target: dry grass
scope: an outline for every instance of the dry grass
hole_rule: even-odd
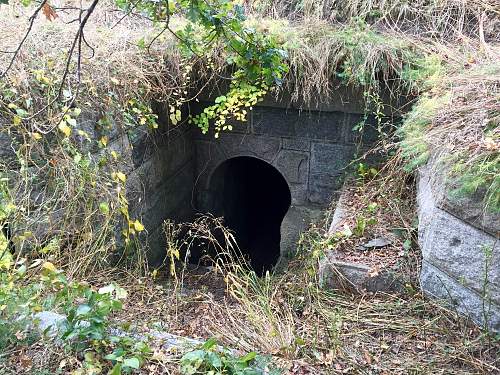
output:
[[[443,168],[443,162],[446,166],[447,179],[445,183],[455,187],[453,194],[462,195],[476,195],[481,197],[484,209],[495,212],[500,211],[500,197],[498,192],[500,167],[500,132],[499,128],[500,114],[499,96],[500,90],[500,68],[497,61],[500,56],[500,47],[490,48],[490,56],[482,61],[462,62],[462,66],[451,73],[442,76],[432,85],[432,89],[423,95],[407,117],[402,128],[403,137],[402,148],[415,167],[426,162],[431,154],[436,168]]]
[[[500,26],[499,17],[500,12],[497,0],[474,0],[470,1],[452,0],[437,1],[419,0],[410,2],[398,0],[356,0],[340,1],[336,0],[304,1],[291,0],[275,1],[264,1],[252,1],[248,6],[251,12],[273,18],[287,18],[299,22],[304,19],[315,20],[322,20],[332,23],[342,23],[349,22],[353,19],[366,19],[376,25],[406,34],[426,37],[430,36],[445,39],[452,39],[461,38],[465,35],[490,39],[497,39]]]
[[[151,40],[159,31],[139,17],[121,18],[121,13],[111,10],[109,4],[102,3],[87,25],[85,36],[88,43],[82,50],[81,83],[77,83],[76,56],[70,60],[68,81],[61,86],[61,80],[68,58],[67,54],[76,31],[76,25],[70,22],[75,15],[74,11],[59,11],[57,19],[52,22],[39,15],[28,38],[6,79],[0,82],[1,94],[0,133],[12,140],[13,154],[0,162],[0,175],[9,178],[10,193],[18,209],[10,219],[10,226],[15,236],[23,239],[16,240],[16,250],[33,251],[31,255],[45,257],[64,267],[69,277],[93,274],[114,264],[124,254],[116,252],[122,245],[119,233],[122,221],[118,214],[121,204],[118,196],[120,189],[113,180],[111,172],[128,168],[96,144],[106,133],[96,123],[106,117],[111,118],[114,136],[125,133],[127,125],[125,119],[129,99],[135,99],[147,103],[154,98],[159,101],[166,101],[174,91],[185,85],[180,83],[183,72],[180,56],[171,38],[159,38],[148,52],[138,46],[140,39]],[[1,32],[0,51],[14,50],[23,34],[18,31],[27,29],[27,19],[32,10],[14,4],[2,7],[0,15]],[[76,105],[81,111],[76,131],[85,132],[69,143],[58,137],[58,126],[65,111],[62,106],[70,102],[69,97],[78,93]],[[12,111],[8,106],[12,101],[28,111],[28,119],[16,125],[11,122]],[[143,245],[137,241],[135,248],[129,256],[134,255],[133,267],[142,272],[145,265]],[[0,52],[0,69],[4,71],[13,55]],[[99,205],[108,202],[110,214],[102,213]],[[63,97],[46,106],[57,95],[59,89],[63,90]],[[169,55],[168,65],[164,59],[165,53]],[[107,165],[102,168],[103,157]],[[8,92],[15,94],[13,98],[9,97]],[[34,141],[34,134],[41,138]]]
[[[191,284],[186,280],[184,287],[192,292],[182,297],[175,308],[167,294],[161,294],[161,289],[146,281],[128,303],[126,321],[132,316],[139,316],[143,326],[157,327],[158,322],[166,322],[165,328],[177,333],[207,339],[214,336],[223,344],[243,352],[254,351],[273,355],[274,361],[283,368],[285,374],[331,374],[354,373],[367,374],[374,372],[396,374],[421,373],[486,374],[500,372],[498,344],[482,334],[477,328],[435,302],[427,300],[419,293],[409,296],[400,296],[380,294],[373,296],[354,296],[335,294],[318,289],[313,277],[304,272],[303,261],[296,261],[285,274],[259,279],[250,274],[227,274],[229,294],[222,296],[216,289],[200,290],[200,276],[194,277]],[[202,278],[223,281],[220,276],[207,274]],[[170,364],[176,364],[170,354]],[[131,284],[129,290],[138,289]]]
[[[122,14],[105,2],[99,5],[86,27],[86,39],[89,45],[84,45],[82,51],[82,96],[91,102],[87,105],[101,108],[105,102],[102,97],[112,88],[113,92],[125,98],[141,97],[160,99],[170,95],[177,86],[175,83],[180,75],[180,56],[172,37],[160,37],[147,52],[139,46],[141,40],[147,42],[153,38],[159,30],[140,17],[131,16],[121,20]],[[61,11],[53,22],[42,16],[38,17],[30,34],[9,76],[11,83],[23,92],[34,92],[33,88],[29,86],[31,69],[48,69],[57,75],[63,73],[66,62],[66,55],[77,29],[77,25],[69,22],[75,17],[74,12]],[[0,15],[0,23],[3,35],[0,45],[0,50],[14,50],[23,35],[19,30],[27,30],[29,16],[32,12],[32,8],[23,8],[13,4],[7,9],[3,6]],[[0,58],[0,67],[5,68],[10,60],[11,54],[1,53]],[[72,61],[70,76],[73,87],[75,83],[76,55]],[[165,55],[169,55],[169,64],[164,63]]]
[[[405,82],[402,75],[406,67],[413,63],[422,55],[407,38],[401,38],[398,34],[382,33],[365,23],[332,26],[324,21],[312,22],[308,20],[296,26],[284,21],[278,22],[268,21],[264,26],[266,30],[281,37],[288,52],[291,71],[285,82],[287,89],[292,95],[292,100],[317,105],[330,99],[340,85],[361,88],[359,95],[364,90],[381,94],[381,90],[393,90],[392,96],[407,95],[412,91],[414,82]]]

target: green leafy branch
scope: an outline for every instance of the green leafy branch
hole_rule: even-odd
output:
[[[255,351],[242,356],[236,356],[229,351],[219,348],[216,340],[213,338],[207,341],[198,349],[187,353],[181,358],[180,365],[180,371],[183,375],[206,374],[250,375],[259,375],[263,374],[276,375],[281,374],[281,370],[271,365],[269,357],[258,355]]]

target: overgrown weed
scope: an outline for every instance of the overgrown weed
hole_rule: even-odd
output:
[[[489,372],[498,370],[497,355],[499,346],[487,341],[478,329],[436,302],[430,301],[414,288],[411,293],[396,295],[383,294],[367,295],[342,294],[320,288],[317,273],[318,260],[325,248],[325,236],[316,228],[303,236],[302,249],[284,272],[277,274],[269,273],[259,278],[248,268],[238,265],[238,257],[225,257],[227,268],[223,260],[213,271],[222,276],[228,293],[224,296],[207,293],[201,300],[188,302],[200,306],[207,315],[199,318],[198,327],[203,327],[205,337],[214,337],[227,347],[245,352],[254,351],[273,355],[274,362],[287,371],[314,371],[318,373],[334,373],[380,371],[390,371],[397,373],[420,371],[428,372],[440,368],[459,373]],[[408,192],[396,185],[393,191],[400,191],[404,200]],[[417,274],[418,266],[408,270]],[[400,360],[403,352],[406,360]]]
[[[273,354],[277,363],[289,369],[300,361],[313,367],[320,373],[341,373],[345,371],[364,371],[385,369],[401,373],[419,368],[424,371],[441,368],[468,373],[479,371],[493,371],[498,365],[495,361],[495,346],[489,346],[478,331],[472,333],[469,325],[464,325],[456,315],[417,294],[411,297],[405,296],[378,295],[361,297],[337,294],[320,289],[310,277],[304,275],[300,262],[284,275],[267,276],[260,280],[251,275],[233,277],[235,284],[229,286],[238,304],[219,304],[212,302],[210,332],[230,347]],[[478,349],[485,352],[486,358],[478,358],[473,354]],[[405,362],[400,361],[399,350],[405,352]],[[424,343],[420,350],[415,348],[416,343]],[[457,335],[458,329],[463,336]]]

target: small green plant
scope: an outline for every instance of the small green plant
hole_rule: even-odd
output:
[[[89,287],[78,285],[75,286],[69,285],[70,288],[77,288],[80,292],[78,297],[84,301],[78,304],[72,305],[67,309],[67,320],[62,338],[64,340],[70,342],[74,341],[77,349],[82,349],[87,346],[90,340],[102,340],[106,337],[109,324],[108,318],[111,313],[122,309],[122,301],[126,296],[126,291],[115,285],[111,284],[95,291]]]
[[[183,375],[205,374],[210,375],[220,374],[235,375],[277,375],[281,374],[281,370],[271,365],[269,357],[259,355],[255,352],[251,352],[243,356],[237,356],[233,354],[228,350],[218,348],[216,339],[212,338],[207,341],[198,349],[187,353],[181,358],[180,371]]]
[[[37,340],[40,335],[33,328],[36,313],[46,309],[59,310],[65,314],[66,318],[58,329],[58,337],[68,350],[83,354],[84,360],[81,366],[82,371],[93,371],[111,368],[110,374],[128,373],[141,367],[151,354],[151,350],[146,342],[133,339],[127,336],[110,336],[110,315],[114,312],[122,309],[122,302],[126,295],[126,291],[115,284],[111,284],[96,290],[87,284],[68,281],[64,273],[49,262],[36,261],[28,267],[24,259],[15,261],[8,250],[4,250],[0,263],[0,350]],[[27,269],[40,266],[40,274],[27,278]]]
[[[38,302],[32,297],[36,296],[37,291],[34,285],[24,286],[20,287],[19,283],[25,276],[27,267],[23,264],[16,268],[11,266],[11,257],[5,262],[5,254],[11,254],[6,251],[1,259],[0,257],[0,351],[4,351],[7,348],[16,345],[27,343],[32,340],[36,339],[36,335],[30,332],[27,328],[31,316]]]
[[[109,343],[115,347],[112,353],[105,356],[104,359],[112,362],[113,366],[112,370],[110,372],[111,375],[118,375],[122,373],[128,373],[134,370],[140,369],[143,364],[151,357],[152,351],[148,344],[143,341],[138,341],[126,336],[113,336],[109,338]]]
[[[116,336],[110,335],[110,323],[109,318],[112,313],[121,310],[123,306],[122,301],[127,297],[127,292],[116,284],[110,284],[96,290],[85,284],[68,282],[61,271],[55,269],[50,263],[46,263],[44,276],[46,281],[60,289],[57,295],[57,299],[62,306],[67,318],[63,325],[63,332],[60,338],[73,350],[79,352],[86,351],[85,361],[82,366],[87,369],[105,367],[108,360],[112,367],[110,374],[117,375],[123,373],[127,373],[140,368],[149,357],[152,352],[147,343],[142,341],[133,339],[127,336]],[[104,360],[103,364],[100,358]]]
[[[357,172],[360,179],[364,181],[372,179],[378,174],[378,170],[373,167],[371,167],[364,163],[359,163],[358,165]]]
[[[376,224],[377,220],[376,215],[379,209],[379,205],[375,202],[370,202],[356,218],[354,227],[352,231],[355,236],[359,237],[363,237],[367,228]]]
[[[357,217],[356,220],[355,225],[353,229],[353,233],[358,237],[362,237],[364,235],[366,228],[367,224],[367,220],[363,217]]]
[[[422,95],[409,113],[407,114],[401,127],[397,133],[401,138],[400,146],[402,150],[402,155],[407,163],[404,167],[405,171],[410,172],[415,170],[426,163],[430,155],[430,151],[426,139],[426,130],[432,123],[433,119],[441,108],[450,100],[450,94],[448,93],[438,98],[432,97],[428,95]]]

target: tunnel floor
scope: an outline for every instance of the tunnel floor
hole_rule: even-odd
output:
[[[291,204],[291,194],[287,182],[278,170],[268,163],[254,157],[236,157],[223,162],[216,170],[212,176],[210,189],[213,193],[212,213],[218,216],[223,216],[227,227],[234,231],[236,240],[243,255],[249,262],[253,270],[261,275],[275,266],[280,256],[281,224]]]

